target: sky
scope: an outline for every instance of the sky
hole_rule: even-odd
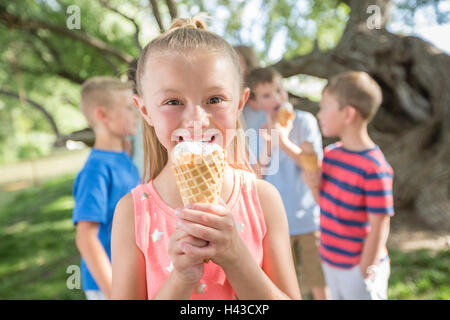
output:
[[[387,29],[392,32],[414,35],[430,42],[437,47],[450,55],[450,23],[439,25],[435,22],[433,9],[429,7],[424,8],[417,11],[414,17],[414,26],[410,27],[403,22],[396,11],[394,6],[393,15],[396,15],[398,20],[389,23]],[[261,0],[250,0],[248,5],[244,11],[244,21],[248,21],[247,26],[244,22],[244,39],[248,39],[248,41],[255,44],[256,49],[262,46],[261,35],[263,31],[258,28],[253,27],[252,33],[246,30],[253,19],[258,19],[258,10]],[[274,40],[274,44],[268,52],[268,56],[269,60],[274,61],[281,59],[284,49],[285,34],[280,33]],[[450,1],[441,1],[439,6],[441,11],[450,11]],[[305,1],[298,1],[298,5],[302,7]]]
[[[414,26],[407,26],[402,19],[401,14],[394,6],[392,14],[393,18],[386,28],[391,32],[418,36],[423,39],[430,42],[438,48],[450,55],[450,23],[441,25],[436,24],[435,14],[432,7],[427,7],[417,10],[414,16]],[[260,0],[249,0],[247,5],[243,13],[243,26],[241,36],[245,42],[253,44],[256,50],[261,51],[264,49],[264,42],[262,41],[263,29],[258,25]],[[292,77],[289,79],[285,79],[285,86],[292,92],[316,100],[320,97],[320,93],[325,84],[324,80],[306,76]],[[273,44],[267,54],[268,59],[274,62],[281,59],[285,48],[284,43],[286,39],[286,34],[282,33],[278,33],[274,40]],[[450,1],[441,1],[439,7],[442,12],[450,11]],[[298,2],[300,10],[308,10],[305,5],[306,1],[299,1]],[[220,18],[226,18],[226,13],[219,13]],[[220,33],[220,29],[215,31]]]
[[[430,7],[426,7],[416,12],[414,22],[414,26],[410,27],[399,21],[391,23],[388,27],[389,30],[393,32],[403,32],[407,34],[412,34],[430,42],[434,45],[448,54],[450,54],[450,23],[438,25],[433,18],[435,15],[433,9]],[[450,12],[450,1],[441,1],[439,5],[441,11],[446,12],[444,11]]]

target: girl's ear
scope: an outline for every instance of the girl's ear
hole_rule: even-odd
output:
[[[239,116],[247,102],[250,94],[250,89],[247,87],[245,87],[242,92],[238,107],[238,116]]]
[[[151,126],[153,126],[153,122],[147,111],[142,99],[139,95],[134,94],[133,96],[133,100],[140,113],[146,122]]]

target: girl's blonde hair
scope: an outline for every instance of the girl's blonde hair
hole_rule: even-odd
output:
[[[141,83],[145,70],[146,61],[151,53],[169,51],[173,51],[177,52],[191,50],[212,50],[225,53],[230,57],[238,76],[240,92],[242,92],[243,84],[240,67],[240,62],[238,56],[234,50],[223,38],[216,34],[206,30],[205,23],[198,17],[192,18],[178,18],[174,20],[169,31],[152,40],[143,50],[137,64],[136,81],[136,88],[139,95],[143,98],[143,92]],[[154,127],[151,126],[142,118],[143,148],[144,146],[144,166],[143,183],[147,174],[147,169],[149,169],[149,177],[147,182],[157,177],[167,163],[168,159],[168,154],[166,149],[158,140]],[[245,138],[238,119],[236,125],[236,133],[231,144],[231,150],[227,150],[229,164],[233,167],[252,171],[248,161]]]

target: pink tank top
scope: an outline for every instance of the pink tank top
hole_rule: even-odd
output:
[[[176,217],[173,209],[164,202],[154,188],[153,183],[142,184],[131,190],[134,202],[136,243],[145,256],[146,268],[147,294],[148,299],[152,299],[160,289],[172,270],[173,265],[168,254],[169,239],[176,228]],[[251,253],[256,262],[262,267],[263,257],[263,240],[266,233],[266,227],[263,212],[261,208],[255,182],[255,176],[249,171],[234,169],[234,184],[231,195],[227,203],[233,215],[239,234]],[[191,299],[198,300],[207,300],[211,299],[230,300],[236,299],[234,291],[228,281],[222,268],[211,261],[205,265],[203,278],[192,294]]]

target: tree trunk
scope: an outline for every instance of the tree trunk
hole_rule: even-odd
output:
[[[450,73],[450,57],[422,39],[411,36],[401,36],[390,33],[384,27],[389,15],[391,0],[349,0],[345,1],[351,8],[350,17],[342,37],[336,48],[326,52],[315,50],[307,55],[294,58],[288,61],[282,60],[273,66],[285,76],[291,76],[295,74],[306,74],[322,78],[329,78],[340,72],[350,70],[358,70],[367,72],[379,83],[383,91],[383,105],[370,125],[370,134],[382,149],[395,172],[394,191],[396,209],[407,209],[416,213],[426,222],[438,228],[450,229],[450,111],[450,83],[447,78]],[[369,5],[377,5],[381,12],[380,29],[370,29],[373,17],[368,11]]]

